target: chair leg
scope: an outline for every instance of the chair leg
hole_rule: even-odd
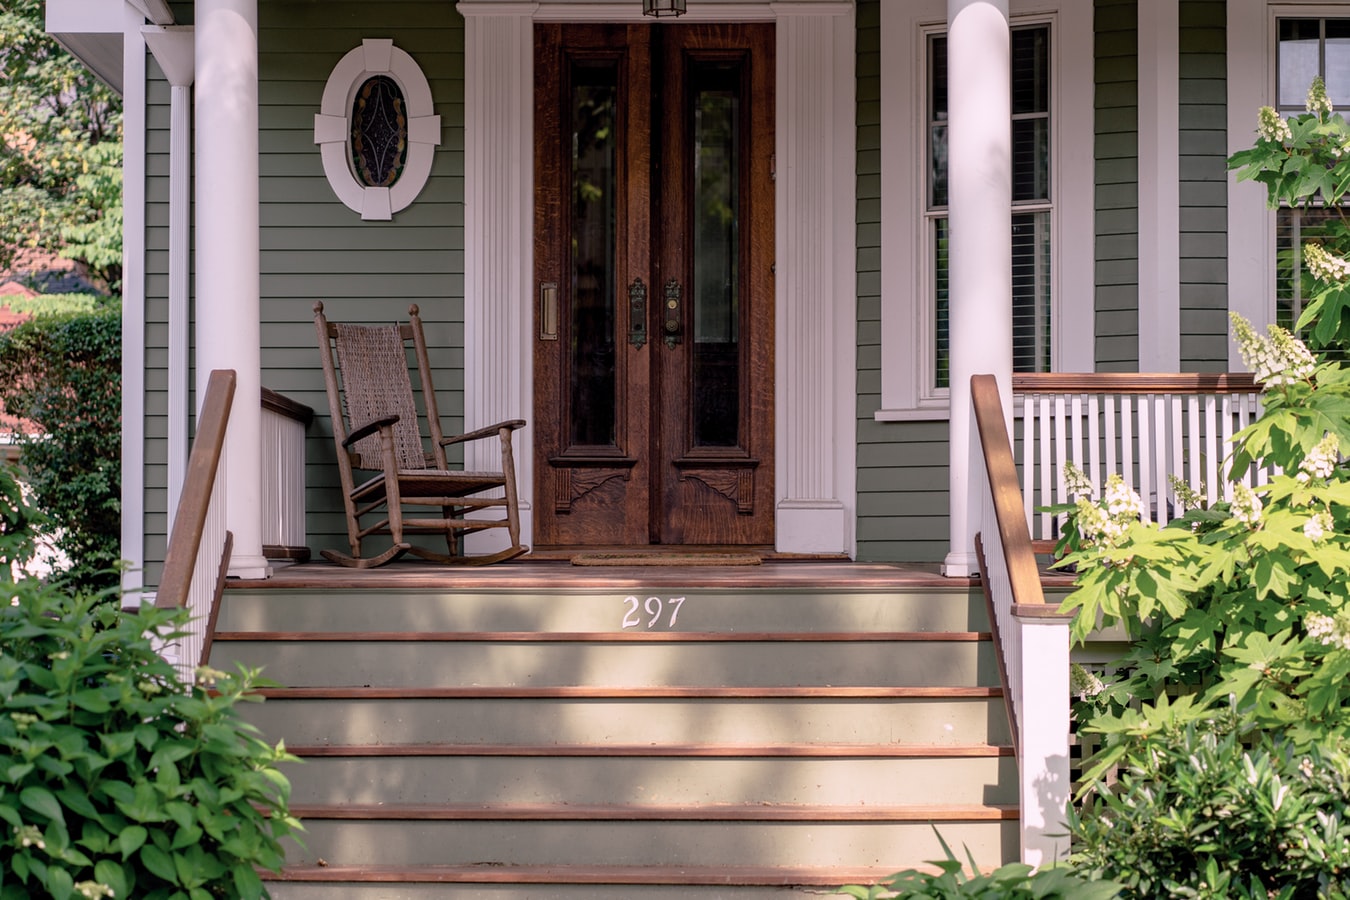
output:
[[[503,428],[498,431],[502,442],[502,457],[507,520],[507,528],[512,548],[520,547],[520,529],[518,500],[512,444],[512,428]]]
[[[320,550],[322,556],[329,561],[342,566],[361,569],[377,567],[383,565],[396,559],[413,548],[408,543],[398,543],[379,554],[368,558],[348,556],[337,551],[329,549]]]

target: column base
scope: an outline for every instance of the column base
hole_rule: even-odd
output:
[[[250,580],[257,580],[269,578],[273,572],[268,560],[260,555],[254,556],[232,555],[226,577]]]
[[[941,570],[942,575],[946,577],[977,577],[979,573],[978,559],[973,552],[965,551],[951,551],[942,563]]]
[[[850,539],[853,514],[839,501],[834,499],[800,499],[780,501],[776,511],[776,550],[785,553],[825,554],[854,554]]]

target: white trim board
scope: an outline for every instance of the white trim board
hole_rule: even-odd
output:
[[[145,586],[145,441],[146,433],[145,372],[146,350],[145,332],[146,110],[146,49],[141,36],[142,15],[129,5],[123,7],[124,34],[123,43],[123,245],[121,467],[121,557],[129,564],[122,577],[122,589],[129,595],[138,595]]]
[[[924,40],[929,32],[946,29],[946,0],[881,4],[882,273],[881,277],[882,407],[874,416],[880,421],[945,420],[948,416],[947,392],[930,388],[927,373],[932,370],[933,309],[927,299],[931,276],[926,255],[920,252],[924,206],[925,136],[921,118],[926,81]],[[1052,22],[1052,194],[1056,200],[1052,241],[1053,368],[1062,371],[1091,371],[1093,367],[1094,322],[1093,31],[1091,4],[1068,0],[1055,5],[1044,0],[1010,0],[1010,12],[1016,25],[1024,20]]]
[[[773,21],[777,23],[777,87],[776,278],[777,370],[782,375],[794,360],[811,359],[814,379],[779,380],[776,393],[777,550],[855,554],[856,318],[854,2],[720,2],[709,0],[693,6],[685,21]],[[533,86],[533,21],[641,21],[640,9],[634,2],[508,3],[462,0],[457,7],[466,20],[465,289],[465,427],[470,429],[506,418],[532,418],[533,245],[532,164]],[[525,430],[519,452],[523,542],[532,542],[533,434]],[[808,283],[796,283],[785,271],[790,260],[819,261]],[[801,191],[802,178],[831,172],[833,191]]]

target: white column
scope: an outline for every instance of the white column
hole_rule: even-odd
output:
[[[152,26],[142,27],[143,37],[170,84],[170,129],[168,311],[168,510],[170,531],[185,478],[188,454],[189,410],[189,375],[191,156],[191,89],[194,73],[194,39],[192,26]]]
[[[123,38],[123,213],[123,244],[121,452],[121,556],[130,566],[123,572],[122,585],[128,603],[139,604],[144,583],[145,547],[145,332],[146,64],[144,48],[135,36],[144,20],[130,5],[122,6]],[[58,10],[56,4],[48,2],[48,17]]]
[[[237,371],[236,401],[232,410],[222,462],[227,528],[234,533],[234,553],[228,574],[240,577],[266,577],[269,571],[261,549],[260,270],[259,229],[258,53],[256,0],[197,0],[195,8],[196,210],[196,381],[200,403],[210,371],[219,368]]]
[[[1179,23],[1178,0],[1140,0],[1138,11],[1139,56],[1138,103],[1139,126],[1138,147],[1139,222],[1146,225],[1139,229],[1138,356],[1140,372],[1173,372],[1180,368],[1179,142]]]
[[[532,544],[533,430],[532,284],[533,280],[533,15],[536,3],[459,4],[466,23],[465,58],[465,429],[470,430],[518,417],[531,423],[513,436],[521,518],[521,544]],[[495,468],[501,464],[496,442],[474,442],[465,447],[465,468]],[[465,536],[468,553],[484,553],[505,549],[509,539],[502,528]]]
[[[854,554],[856,427],[856,322],[854,12],[851,4],[795,6],[776,3],[776,263],[776,546],[782,552]]]
[[[950,551],[942,568],[947,575],[964,576],[977,571],[973,539],[978,520],[978,492],[971,490],[970,479],[979,468],[971,464],[978,440],[971,409],[970,378],[975,374],[987,373],[996,375],[1010,424],[1012,378],[1010,44],[1007,0],[948,0],[948,123],[950,321]]]

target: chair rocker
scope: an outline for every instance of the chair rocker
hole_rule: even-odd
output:
[[[443,436],[418,307],[411,306],[409,324],[381,326],[329,323],[319,301],[314,307],[346,515],[351,555],[327,549],[320,552],[329,561],[349,567],[368,568],[382,565],[408,553],[441,563],[479,565],[509,560],[528,551],[519,541],[519,514],[511,433],[525,425],[523,420],[506,421],[460,435]],[[464,471],[448,468],[445,448],[451,444],[495,439],[501,444],[501,471]],[[506,527],[511,546],[496,553],[468,557],[458,550],[461,533]],[[409,341],[414,347],[432,452],[425,451],[410,378],[407,351]],[[405,537],[414,534],[443,534],[449,551],[442,553],[409,543]],[[392,546],[373,556],[362,556],[362,540],[375,534],[391,536]],[[504,518],[470,518],[471,513],[501,508]],[[438,510],[440,518],[414,514],[427,507]],[[376,473],[357,483],[357,469]]]

